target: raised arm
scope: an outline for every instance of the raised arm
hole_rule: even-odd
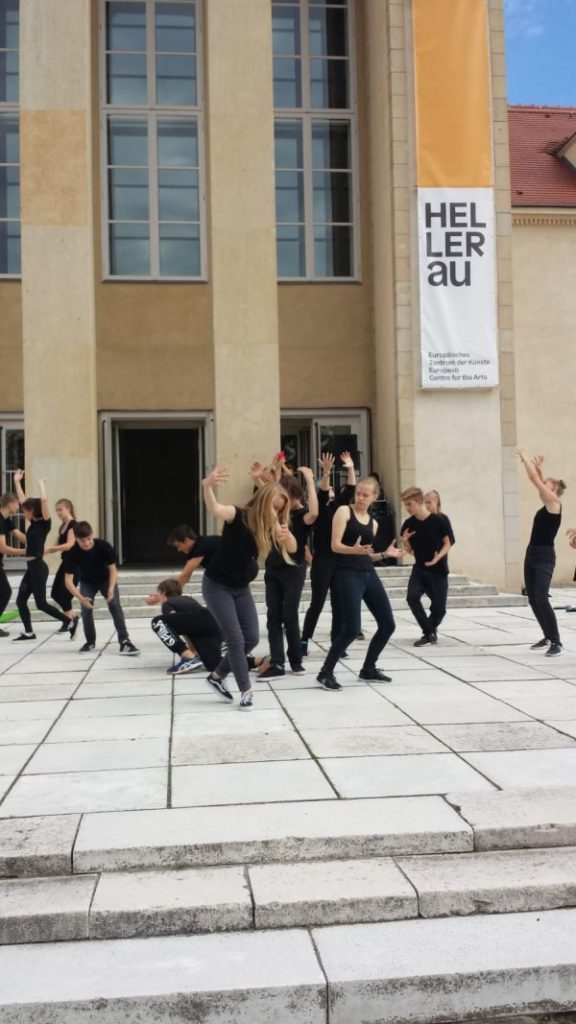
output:
[[[24,472],[21,468],[17,468],[13,475],[13,481],[16,495],[20,504],[26,501],[26,495],[22,487],[21,483],[24,476]]]
[[[338,554],[353,555],[370,555],[374,554],[372,545],[363,545],[358,542],[353,546],[342,544],[342,538],[350,517],[350,511],[349,506],[340,506],[336,511],[333,518],[332,527],[331,547],[333,552]]]
[[[42,517],[45,521],[50,519],[50,509],[46,491],[44,478],[41,478],[38,482],[42,513]]]
[[[304,478],[306,485],[308,510],[303,518],[306,525],[311,525],[317,520],[319,512],[319,507],[318,498],[315,485],[314,476],[312,469],[308,467],[299,467],[299,471]]]
[[[330,487],[330,479],[335,463],[335,456],[327,452],[322,454],[318,461],[319,461],[322,471],[322,475],[319,484],[319,489],[323,491],[329,491]]]
[[[353,487],[355,487],[357,482],[357,477],[352,457],[349,451],[344,451],[340,456],[343,468],[347,469],[347,474],[346,485]]]
[[[537,467],[528,457],[524,450],[517,448],[517,453],[527,473],[529,479],[537,489],[543,503],[549,512],[554,514],[560,512],[561,504],[556,494],[546,484],[541,475],[541,462]]]
[[[217,499],[214,489],[227,481],[229,474],[225,468],[219,467],[215,467],[212,472],[202,481],[204,502],[208,513],[221,521],[230,523],[234,520],[236,513],[235,506],[222,504]]]

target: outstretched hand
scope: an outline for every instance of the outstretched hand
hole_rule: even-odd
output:
[[[329,476],[334,468],[335,460],[335,456],[329,452],[325,452],[320,457],[318,461],[320,465],[324,476]]]
[[[25,474],[23,469],[17,468],[13,474],[13,479],[15,483],[20,483],[23,479]]]
[[[226,482],[229,477],[229,472],[226,468],[217,466],[204,478],[203,483],[205,486],[216,487]]]
[[[396,545],[395,541],[392,541],[388,547],[382,554],[382,558],[398,558],[402,557],[405,553],[404,549]]]
[[[349,451],[343,451],[340,456],[343,468],[348,469],[354,469],[354,463],[351,455]]]
[[[314,475],[312,469],[309,467],[303,466],[298,467],[298,472],[302,474],[306,481],[310,481],[314,479]]]

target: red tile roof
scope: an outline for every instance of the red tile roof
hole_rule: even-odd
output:
[[[511,176],[511,201],[513,207],[576,207],[576,169],[568,161],[556,154],[576,132],[576,107],[509,106],[509,119]]]

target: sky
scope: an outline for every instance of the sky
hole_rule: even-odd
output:
[[[576,106],[576,0],[504,0],[506,35],[508,89],[509,103],[522,104]]]

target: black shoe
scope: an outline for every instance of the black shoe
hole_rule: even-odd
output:
[[[23,633],[13,638],[12,642],[32,641],[37,639],[36,634],[34,633]]]
[[[423,634],[418,640],[413,643],[413,647],[420,647],[437,642],[434,638],[432,640],[433,634]]]
[[[357,640],[364,640],[366,639],[365,635],[363,631],[360,631],[357,636],[356,639]]]
[[[211,672],[206,679],[206,681],[217,694],[228,702],[233,701],[233,695],[227,687],[224,682]]]
[[[69,633],[70,629],[70,625],[72,620],[67,620],[67,622],[66,623],[62,623],[61,626],[57,632],[57,635],[62,634]]]
[[[301,639],[301,651],[302,657],[304,657],[308,656],[309,650],[308,652],[308,647],[309,641],[306,639]]]
[[[552,657],[560,655],[563,653],[563,649],[561,643],[551,643],[550,647],[545,656],[548,657]]]
[[[347,651],[344,651],[340,656],[340,660],[341,660],[349,658],[349,655]]]
[[[337,681],[333,674],[322,671],[317,675],[317,682],[325,689],[333,691],[340,690],[343,688]]]
[[[429,635],[430,643],[435,644],[438,642],[437,634],[435,630]]]
[[[575,613],[576,611],[576,605],[568,605],[570,606],[566,606],[564,610],[569,613]]]
[[[91,652],[95,650],[95,644],[87,642],[85,642],[79,650],[79,653],[87,653]]]
[[[0,638],[5,638],[9,636],[10,635],[9,632],[0,628]]]
[[[375,667],[370,669],[364,668],[359,671],[359,678],[366,681],[392,682],[392,678],[384,674],[379,668]]]
[[[128,639],[120,643],[119,654],[127,656],[139,656],[141,652],[134,646],[129,639]]]
[[[306,674],[306,670],[301,662],[300,664],[291,664],[291,670],[292,674],[297,675],[302,675]]]
[[[253,710],[253,695],[251,690],[241,693],[238,709],[245,712]]]
[[[285,676],[285,671],[284,667],[279,665],[271,664],[268,668],[261,672],[258,676],[259,679],[265,679],[263,680],[278,678]]]
[[[545,638],[544,638],[538,642],[531,645],[530,650],[537,650],[546,648],[550,642]]]
[[[80,621],[80,616],[76,615],[72,621],[68,629],[70,640],[74,640]]]

